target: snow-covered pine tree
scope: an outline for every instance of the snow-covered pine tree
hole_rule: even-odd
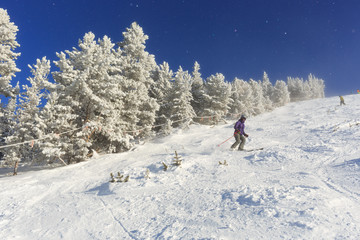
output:
[[[191,76],[188,72],[183,70],[181,65],[175,75],[172,91],[171,99],[168,100],[171,102],[171,108],[170,110],[171,114],[171,118],[170,118],[173,123],[173,127],[188,127],[192,120],[195,115],[195,113],[191,105],[192,96],[191,91]]]
[[[123,91],[123,85],[125,77],[121,76],[121,66],[122,59],[118,59],[117,57],[121,50],[114,51],[114,45],[109,38],[105,36],[104,38],[98,40],[102,61],[99,67],[99,72],[103,77],[102,81],[104,81],[99,89],[99,96],[103,99],[99,106],[99,108],[103,111],[95,113],[98,115],[96,120],[98,124],[95,130],[94,128],[88,137],[88,139],[92,137],[93,149],[108,152],[119,152],[128,150],[134,145],[130,141],[134,138],[125,132],[127,123],[121,118],[124,108],[124,103],[123,99],[127,93]]]
[[[310,89],[310,98],[312,99],[317,98],[321,98],[325,97],[324,91],[325,87],[324,80],[320,79],[316,77],[313,74],[309,74],[308,79],[307,81]]]
[[[265,108],[264,105],[265,99],[263,95],[263,91],[262,89],[261,82],[258,82],[250,78],[249,83],[252,89],[252,99],[253,103],[251,111],[251,115],[257,115],[262,113],[265,112]]]
[[[61,113],[65,119],[74,119],[66,126],[70,127],[65,131],[78,130],[75,132],[70,132],[62,138],[68,138],[63,149],[66,153],[62,158],[69,163],[82,161],[87,158],[91,148],[101,151],[114,152],[118,152],[130,147],[129,140],[129,136],[124,133],[124,122],[120,121],[123,108],[123,104],[122,99],[125,95],[122,88],[123,77],[118,74],[114,64],[115,60],[114,45],[106,35],[96,43],[94,34],[89,31],[79,43],[79,49],[58,53],[59,60],[55,61],[55,65],[59,67],[59,71],[53,73],[53,77],[58,84],[58,88],[57,104],[64,107],[58,107],[59,111],[72,109],[67,113]],[[61,129],[53,131],[60,134],[66,129]]]
[[[52,91],[47,97],[47,102],[40,113],[46,127],[45,132],[47,137],[45,142],[44,140],[41,147],[42,153],[49,163],[52,163],[59,160],[65,159],[68,163],[72,163],[71,156],[71,150],[69,150],[73,148],[73,144],[77,142],[72,135],[77,133],[73,131],[76,126],[72,123],[76,121],[77,115],[73,113],[71,107],[67,105],[63,105],[59,104],[59,93],[56,91]],[[69,134],[65,132],[70,131]]]
[[[249,116],[251,115],[253,106],[252,95],[252,89],[249,83],[243,80],[236,78],[235,78],[232,84],[232,97],[233,102],[231,102],[231,113],[234,114],[233,117],[238,117],[242,114]]]
[[[263,103],[265,111],[272,111],[273,109],[273,104],[271,100],[274,89],[273,85],[272,84],[269,79],[268,74],[265,72],[264,71],[263,78],[261,84],[261,86],[263,90],[264,101]]]
[[[1,101],[1,98],[0,101],[0,147],[5,145],[5,133],[7,132],[3,131],[6,129],[7,121],[5,117],[5,110],[4,106]],[[3,153],[1,149],[0,150],[0,166],[1,168],[1,163],[3,159],[4,154]]]
[[[19,103],[16,108],[16,113],[13,117],[16,119],[16,123],[12,127],[12,134],[6,140],[6,144],[22,143],[23,142],[43,138],[45,126],[40,114],[42,101],[46,98],[46,93],[45,88],[48,84],[48,75],[50,72],[50,62],[45,56],[42,60],[37,59],[36,65],[31,66],[29,65],[31,72],[33,76],[28,78],[29,85],[23,86],[24,90],[19,96]],[[20,146],[5,148],[5,155],[15,157],[25,163],[40,163],[44,160],[41,153],[41,141],[35,141],[28,144],[24,144]]]
[[[4,95],[7,97],[16,94],[15,89],[12,89],[10,82],[15,75],[15,73],[21,71],[16,66],[15,60],[20,56],[20,53],[13,52],[16,48],[20,46],[16,40],[16,35],[18,31],[18,27],[12,22],[10,22],[10,18],[6,10],[0,7],[0,94]]]
[[[290,94],[290,98],[291,102],[301,101],[304,100],[308,99],[309,92],[309,87],[307,87],[306,88],[304,80],[297,77],[296,78],[288,77],[287,80],[288,90]]]
[[[156,131],[166,135],[170,134],[172,130],[170,116],[171,118],[170,106],[171,108],[171,102],[169,102],[170,97],[173,93],[172,92],[172,84],[174,75],[167,62],[163,62],[156,71],[154,75],[154,84],[151,89],[151,97],[156,99],[159,106],[159,110],[157,111],[157,115],[155,125],[157,126],[155,129]]]
[[[200,70],[200,66],[198,62],[195,62],[194,65],[192,74],[191,87],[191,91],[193,98],[194,99],[190,102],[194,110],[196,115],[199,116],[204,108],[203,103],[203,96],[205,93],[204,86],[204,82],[201,76]],[[201,123],[201,118],[195,118],[195,122],[196,121]]]
[[[97,45],[94,39],[96,37],[90,32],[84,35],[83,40],[79,40],[79,49],[73,48],[74,50],[57,53],[59,60],[53,62],[60,70],[52,73],[55,81],[59,86],[57,90],[58,92],[55,99],[56,103],[52,103],[63,107],[59,107],[56,109],[66,109],[71,111],[64,114],[73,117],[73,120],[67,125],[68,129],[64,129],[60,126],[53,130],[56,134],[63,134],[63,159],[68,163],[79,162],[86,159],[91,143],[87,141],[87,137],[91,132],[88,126],[93,127],[96,118],[94,113],[101,100],[92,90],[96,90],[90,84],[98,81],[99,84],[104,83],[98,79],[103,77],[98,74],[99,68],[97,61],[101,61],[100,57],[96,56],[97,50]],[[72,131],[67,134],[62,133]]]
[[[311,87],[308,80],[301,80],[303,81],[303,85],[304,97],[302,100],[307,100],[312,99],[312,94]]]
[[[216,75],[212,75],[206,79],[205,85],[205,94],[203,95],[204,107],[203,111],[201,115],[204,119],[205,123],[211,124],[215,124],[219,122],[228,113],[230,101],[231,87],[229,83],[225,82],[225,78],[223,74],[219,73],[214,74]]]
[[[122,66],[122,74],[124,78],[123,85],[122,83],[123,90],[126,94],[123,98],[124,107],[122,116],[129,125],[127,126],[127,130],[132,132],[135,136],[144,137],[152,135],[152,128],[155,122],[156,116],[156,112],[159,108],[159,106],[155,99],[150,96],[151,86],[154,84],[153,75],[157,67],[154,56],[145,51],[145,43],[148,38],[148,36],[144,34],[143,29],[134,21],[128,29],[123,34],[124,39],[119,45],[121,50]],[[142,131],[136,131],[140,129]]]
[[[275,108],[283,106],[290,102],[290,94],[288,90],[288,88],[285,82],[281,80],[277,80],[275,84],[272,96],[272,101]]]
[[[321,79],[316,78],[314,75],[310,74],[305,82],[302,78],[296,78],[288,77],[287,83],[289,92],[290,92],[290,98],[292,102],[305,100],[324,97],[324,93],[325,85],[323,80]]]
[[[244,102],[241,98],[241,90],[242,92],[241,85],[241,80],[237,78],[235,78],[231,83],[231,93],[230,97],[232,101],[231,101],[229,105],[230,109],[229,110],[229,114],[228,114],[230,118],[236,118],[246,111],[244,111],[245,109]]]
[[[7,105],[3,108],[3,113],[1,119],[1,146],[7,145],[7,144],[12,142],[15,143],[16,137],[12,137],[15,133],[17,124],[16,113],[16,101],[17,101],[16,97],[9,98],[9,100]],[[1,149],[2,157],[0,160],[0,166],[8,166],[6,167],[14,166],[15,163],[20,161],[20,156],[19,152],[20,146],[13,146],[12,149],[8,148]]]
[[[30,85],[24,85],[24,91],[20,95],[19,107],[17,113],[19,126],[21,130],[19,133],[23,141],[43,138],[46,133],[46,125],[41,116],[41,107],[47,100],[47,96],[49,93],[46,89],[53,89],[53,83],[49,83],[48,76],[50,73],[50,61],[43,57],[41,60],[37,58],[36,64],[29,67],[33,76],[28,78]],[[35,141],[29,145],[31,146],[26,145],[22,146],[22,158],[24,162],[41,163],[46,163],[47,159],[41,153],[42,145],[41,147],[42,141]]]

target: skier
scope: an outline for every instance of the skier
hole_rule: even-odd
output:
[[[238,144],[240,144],[238,150],[243,152],[246,139],[245,138],[249,136],[244,132],[245,124],[246,117],[243,114],[240,119],[235,123],[234,128],[235,129],[234,136],[236,141],[231,147],[232,151],[233,149],[234,151]]]
[[[340,97],[340,106],[343,105],[345,105],[344,98],[342,96],[338,96]]]

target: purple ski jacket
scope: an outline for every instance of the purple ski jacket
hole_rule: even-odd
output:
[[[239,133],[240,131],[240,135],[244,135],[245,132],[244,131],[245,125],[243,121],[239,120],[235,123],[234,130],[235,128],[235,133]]]

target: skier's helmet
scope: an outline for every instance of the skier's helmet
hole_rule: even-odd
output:
[[[243,119],[246,120],[246,116],[245,115],[241,115],[241,118],[239,119]]]

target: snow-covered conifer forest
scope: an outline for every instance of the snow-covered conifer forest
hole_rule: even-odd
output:
[[[271,111],[290,102],[324,97],[325,82],[310,73],[307,79],[296,77],[288,77],[287,81],[277,80],[273,85],[265,71],[261,80],[228,79],[220,72],[207,77],[202,76],[199,62],[195,62],[193,69],[187,70],[179,66],[176,70],[172,70],[167,62],[157,63],[154,55],[146,51],[146,41],[149,37],[135,21],[123,33],[123,39],[113,40],[106,36],[98,37],[91,32],[85,33],[74,48],[57,53],[57,59],[51,61],[44,56],[29,64],[28,84],[20,86],[14,82],[14,77],[19,70],[15,64],[20,55],[16,48],[20,46],[16,39],[18,29],[15,23],[11,22],[10,17],[5,9],[0,9],[0,94],[7,99],[6,104],[2,104],[0,115],[1,123],[0,166],[66,164],[77,163],[88,159],[95,153],[116,153],[130,150],[140,142],[158,136],[170,135],[175,129],[186,129],[192,124],[214,125],[229,119],[236,119],[242,114],[252,116]]]

